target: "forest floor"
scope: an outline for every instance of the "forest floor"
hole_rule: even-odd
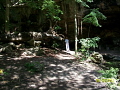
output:
[[[0,90],[108,90],[105,83],[99,83],[95,81],[101,74],[97,72],[97,71],[101,69],[98,64],[92,63],[88,63],[83,61],[81,62],[73,55],[74,53],[74,51],[67,52],[63,51],[60,51],[56,52],[53,50],[45,48],[44,51],[45,51],[44,55],[40,56],[27,55],[29,56],[23,55],[26,53],[23,53],[18,57],[9,56],[4,54],[5,55],[0,54],[0,69],[2,69],[4,70],[4,74],[1,74],[0,77]],[[42,64],[44,64],[45,69],[41,72],[31,72],[27,71],[25,67],[25,63],[29,63],[30,62],[39,62]]]

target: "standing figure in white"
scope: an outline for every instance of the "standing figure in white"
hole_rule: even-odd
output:
[[[65,41],[66,45],[66,51],[70,51],[69,42],[69,41],[66,37]]]

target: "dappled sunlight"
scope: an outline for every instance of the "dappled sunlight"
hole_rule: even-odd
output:
[[[71,55],[75,55],[75,51],[67,51],[63,50],[62,52],[64,52]]]
[[[64,50],[62,51],[63,53],[56,54],[55,57],[61,60],[64,59],[62,60],[66,59],[70,60],[71,59],[76,59],[75,55],[74,57],[75,53],[74,51],[66,51]]]
[[[35,90],[73,90],[84,89],[88,88],[90,90],[95,89],[98,87],[104,87],[105,89],[105,85],[102,85],[94,81],[100,75],[95,71],[100,70],[94,64],[86,63],[78,63],[78,61],[76,61],[74,55],[68,54],[70,53],[62,52],[64,53],[60,53],[49,56],[28,56],[10,57],[0,56],[4,58],[1,58],[0,69],[1,67],[5,70],[3,71],[7,74],[2,75],[2,79],[1,77],[0,80],[1,90],[5,90],[6,88],[11,89],[30,90],[28,89]],[[29,62],[38,62],[44,64],[44,68],[42,72],[31,72],[27,70],[26,69],[24,65]]]
[[[0,55],[1,58],[3,55]]]
[[[14,41],[15,40],[22,40],[22,37],[15,37],[17,38],[12,38],[10,39]]]
[[[61,60],[64,59],[69,59],[67,60],[71,59],[75,59],[75,57],[70,55],[59,54],[54,56],[57,56],[55,57]]]
[[[20,60],[33,58],[36,56],[19,56],[21,57],[10,58],[13,60]]]

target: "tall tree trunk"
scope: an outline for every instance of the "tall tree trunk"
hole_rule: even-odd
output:
[[[80,21],[81,25],[81,36],[82,38],[83,30],[83,21],[82,23],[83,13],[84,7],[80,2],[80,4],[81,12],[80,10],[81,14],[81,23]]]
[[[82,37],[83,29],[83,23],[81,19],[81,35]]]
[[[67,7],[65,3],[65,1],[63,1],[62,6],[62,10],[63,8],[64,16],[63,14],[65,21],[65,33],[67,36],[68,32],[67,34],[68,30],[67,17]]]
[[[49,29],[49,30],[53,30],[52,21],[49,19],[50,24]]]
[[[66,19],[65,20],[65,33],[67,36],[67,32],[68,30],[67,31],[68,28],[68,27]]]
[[[77,22],[76,9],[76,2],[75,4],[75,55],[77,55],[77,39],[78,41],[77,36],[77,30],[78,32],[77,27]]]
[[[77,39],[78,41],[77,36],[77,22],[76,13],[75,15],[75,55],[77,55]]]
[[[5,32],[8,33],[9,33],[9,0],[6,0],[6,5],[5,18]]]

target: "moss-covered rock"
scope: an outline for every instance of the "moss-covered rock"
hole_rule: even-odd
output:
[[[102,55],[98,52],[93,52],[91,55],[91,60],[95,63],[101,63],[99,64],[104,63],[104,60]]]

